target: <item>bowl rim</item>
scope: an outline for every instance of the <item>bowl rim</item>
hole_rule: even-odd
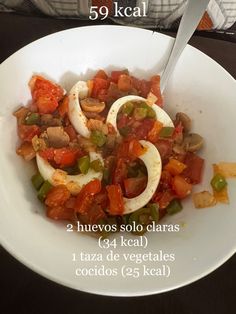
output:
[[[98,295],[116,297],[135,297],[153,295],[162,293],[174,290],[188,285],[195,282],[200,279],[210,274],[222,265],[236,253],[236,242],[234,247],[225,255],[220,259],[215,264],[208,268],[202,273],[182,282],[171,287],[167,287],[162,289],[154,290],[148,290],[141,292],[132,292],[128,294],[116,291],[101,291],[88,288],[84,289],[83,287],[77,287],[72,283],[66,282],[62,280],[51,275],[36,265],[29,262],[21,254],[15,253],[14,249],[10,243],[6,240],[0,231],[0,245],[11,255],[18,261],[31,270],[39,275],[60,285],[66,287],[79,291],[91,294]],[[105,30],[109,28],[124,30],[125,29],[130,29],[133,31],[150,33],[156,33],[162,37],[166,37],[170,40],[174,41],[174,38],[168,35],[160,33],[160,32],[137,27],[118,25],[92,25],[88,26],[84,26],[71,28],[52,33],[44,36],[33,41],[22,47],[16,51],[8,57],[0,64],[0,68],[10,62],[11,58],[21,53],[27,47],[38,43],[46,38],[54,37],[56,35],[65,34],[71,32],[82,31],[88,29],[95,28],[93,29],[101,28]],[[223,71],[225,75],[234,82],[236,82],[234,78],[226,69],[213,59],[198,49],[189,44],[187,46],[204,56],[209,61],[214,63],[218,67],[220,71]]]

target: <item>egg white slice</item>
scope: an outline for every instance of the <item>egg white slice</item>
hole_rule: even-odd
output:
[[[89,138],[90,136],[90,131],[87,126],[87,119],[81,109],[80,103],[79,100],[87,97],[88,96],[88,92],[89,90],[86,82],[84,81],[78,81],[72,88],[69,93],[69,107],[68,114],[70,121],[77,132],[84,137]]]
[[[103,173],[101,172],[96,172],[92,169],[90,168],[87,174],[69,175],[64,171],[60,169],[56,169],[50,165],[48,161],[44,159],[37,153],[36,156],[36,160],[38,168],[38,169],[44,180],[47,180],[54,186],[61,184],[66,185],[72,194],[77,194],[82,187],[83,186],[93,180],[96,179],[102,180]],[[98,159],[103,163],[103,160],[100,154],[93,152],[92,152],[88,155],[90,155],[90,161],[92,161]]]
[[[123,105],[129,101],[146,101],[146,99],[142,97],[133,95],[129,95],[131,96],[125,96],[115,101],[111,107],[108,113],[106,122],[112,124],[115,129],[119,135],[119,132],[117,128],[117,115],[120,109]],[[174,125],[171,119],[165,111],[157,105],[155,104],[154,104],[150,107],[155,111],[157,119],[157,120],[161,122],[161,124],[162,122],[164,127],[174,127]]]
[[[124,198],[124,214],[128,214],[133,212],[141,208],[147,204],[151,199],[158,186],[161,174],[162,168],[162,164],[160,155],[157,149],[150,141],[140,140],[141,145],[148,149],[145,153],[139,157],[144,163],[147,169],[148,177],[147,185],[145,189],[141,194],[136,197],[128,199],[129,198]]]

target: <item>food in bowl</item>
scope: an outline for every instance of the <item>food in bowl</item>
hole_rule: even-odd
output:
[[[63,88],[41,76],[33,76],[29,83],[33,101],[26,107],[22,107],[15,112],[21,143],[16,152],[27,161],[36,160],[38,172],[31,179],[40,200],[45,204],[47,217],[56,220],[68,220],[74,223],[78,221],[82,224],[107,224],[111,223],[142,224],[144,232],[148,224],[158,221],[166,215],[177,213],[182,209],[181,200],[189,196],[192,190],[192,186],[201,182],[204,160],[196,154],[203,144],[203,139],[199,134],[191,133],[191,120],[185,113],[179,112],[173,121],[163,109],[163,101],[160,89],[160,76],[154,76],[148,81],[139,79],[129,74],[127,70],[111,72],[110,76],[103,70],[99,70],[94,77],[86,82],[78,81],[67,95]]]

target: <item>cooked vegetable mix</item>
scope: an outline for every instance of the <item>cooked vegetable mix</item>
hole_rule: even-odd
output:
[[[36,159],[38,171],[30,180],[37,191],[38,198],[45,204],[47,216],[55,220],[68,220],[74,223],[78,221],[83,224],[115,223],[119,225],[121,220],[129,225],[134,222],[143,226],[145,232],[147,224],[159,222],[166,214],[172,215],[182,210],[181,200],[189,196],[194,185],[201,182],[204,160],[195,153],[203,146],[203,138],[199,135],[191,132],[191,119],[183,112],[178,113],[173,121],[163,109],[163,101],[160,89],[160,78],[157,74],[149,80],[141,80],[131,75],[127,70],[111,72],[110,77],[104,70],[100,70],[88,81],[78,81],[68,94],[58,85],[38,75],[33,76],[29,83],[33,100],[28,107],[22,107],[15,112],[17,123],[18,133],[21,143],[17,150],[17,154],[28,160]],[[227,184],[222,173],[216,173],[210,184],[216,192],[222,191]],[[209,206],[214,203],[214,196],[204,193],[204,201],[199,195],[194,197],[194,201],[197,207]]]

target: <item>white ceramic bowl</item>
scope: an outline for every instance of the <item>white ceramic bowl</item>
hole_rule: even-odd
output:
[[[103,68],[109,71],[118,68],[128,68],[136,77],[147,78],[162,71],[174,39],[164,35],[141,29],[113,26],[98,26],[72,29],[47,36],[30,44],[17,52],[0,65],[1,92],[0,97],[0,141],[1,145],[0,164],[0,243],[13,255],[23,263],[40,274],[61,284],[80,290],[104,295],[123,296],[136,296],[164,292],[188,284],[204,276],[214,270],[234,254],[236,247],[236,192],[236,181],[229,181],[230,206],[218,205],[212,208],[199,210],[194,209],[191,199],[184,202],[184,210],[179,214],[164,219],[163,223],[180,223],[182,227],[180,233],[147,233],[148,245],[147,249],[137,248],[117,247],[114,251],[119,254],[128,253],[160,252],[175,253],[175,262],[145,262],[146,266],[156,268],[163,264],[170,266],[170,277],[142,276],[143,265],[129,262],[72,262],[72,253],[88,252],[93,253],[102,253],[104,259],[109,250],[98,248],[97,240],[86,235],[67,232],[64,224],[51,221],[45,217],[42,205],[38,202],[29,178],[33,172],[33,166],[26,163],[15,154],[17,140],[15,119],[11,113],[21,104],[26,104],[30,97],[27,84],[33,73],[41,73],[61,84],[68,90],[79,79],[87,79],[98,69]],[[202,154],[206,161],[203,183],[197,187],[198,190],[209,189],[209,183],[212,173],[211,163],[222,161],[236,161],[236,148],[234,141],[236,118],[236,106],[235,81],[224,69],[211,59],[193,47],[187,46],[182,55],[165,91],[165,108],[172,116],[178,111],[187,112],[194,120],[194,130],[204,135],[205,145]],[[75,269],[81,267],[93,268],[95,265],[118,269],[118,276],[93,276],[79,277],[75,275]],[[137,269],[141,272],[139,278],[128,277],[123,279],[119,270],[124,264]],[[132,235],[126,234],[125,237],[135,239]],[[115,238],[119,239],[120,234],[115,234]]]

